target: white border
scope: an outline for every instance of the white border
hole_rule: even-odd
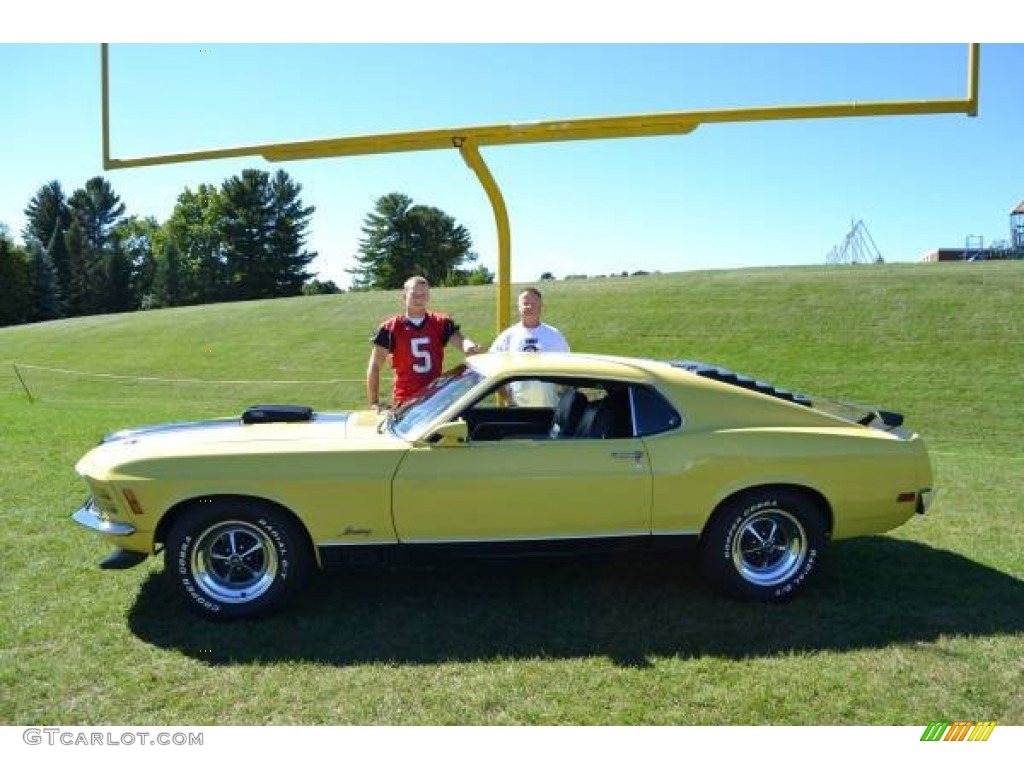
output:
[[[625,42],[1014,42],[1021,29],[1020,3],[984,0],[947,8],[886,0],[863,0],[845,7],[814,0],[737,0],[718,2],[673,3],[662,0],[524,0],[503,4],[469,4],[447,0],[327,3],[299,0],[293,2],[180,0],[165,5],[114,0],[86,3],[76,0],[58,0],[46,3],[11,3],[5,10],[0,42]]]
[[[1024,727],[997,725],[987,742],[920,742],[925,725],[892,727],[625,727],[335,727],[105,727],[61,727],[62,734],[103,734],[111,745],[73,746],[58,743],[29,745],[25,735],[29,728],[14,726],[0,728],[0,749],[8,765],[29,765],[55,759],[82,768],[145,765],[149,768],[190,764],[238,764],[244,757],[259,756],[261,765],[279,760],[289,764],[322,762],[347,766],[414,766],[454,768],[522,768],[526,766],[582,765],[588,768],[628,768],[646,765],[680,766],[710,759],[717,766],[745,766],[761,762],[813,762],[843,757],[842,763],[873,757],[888,765],[919,764],[934,768],[962,768],[980,764],[990,768],[1017,766],[1024,749]],[[119,743],[128,734],[148,733],[151,737],[162,731],[203,733],[203,746],[141,746],[136,735],[129,746]]]

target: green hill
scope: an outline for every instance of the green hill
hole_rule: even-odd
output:
[[[1005,416],[1016,408],[1018,378],[1024,367],[1024,314],[1019,297],[1024,294],[1024,262],[772,268],[568,281],[545,284],[546,321],[561,328],[577,351],[714,362],[797,390],[876,404],[905,412],[913,425],[940,442],[953,439],[1003,448],[1013,443],[1013,424]],[[0,393],[17,394],[20,390],[11,363],[118,376],[189,381],[180,383],[80,377],[29,368],[21,369],[32,394],[42,399],[121,403],[176,400],[205,412],[241,407],[261,399],[306,400],[320,409],[360,407],[370,334],[380,320],[400,309],[400,295],[395,291],[247,302],[75,319],[0,330]],[[470,337],[486,345],[495,336],[496,292],[493,287],[434,289],[432,307],[454,314]],[[308,384],[219,384],[223,382],[312,382]]]

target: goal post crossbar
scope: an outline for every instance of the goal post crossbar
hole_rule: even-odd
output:
[[[977,115],[980,73],[980,43],[968,44],[967,94],[964,98],[857,102],[734,108],[547,120],[534,122],[409,131],[252,145],[129,158],[111,157],[109,122],[109,62],[108,43],[101,44],[102,157],[104,170],[109,170],[253,156],[273,162],[456,148],[477,176],[492,207],[498,232],[497,332],[509,323],[511,308],[511,240],[506,207],[499,188],[478,151],[479,147],[569,141],[643,137],[690,134],[700,125],[760,121],[947,114]]]

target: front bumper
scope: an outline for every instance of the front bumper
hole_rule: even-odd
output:
[[[72,520],[90,530],[101,534],[115,536],[128,536],[136,533],[136,528],[129,524],[111,520],[96,506],[94,499],[90,497],[83,506],[71,515]]]

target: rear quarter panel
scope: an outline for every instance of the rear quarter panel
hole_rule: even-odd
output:
[[[646,439],[653,477],[652,529],[657,533],[699,533],[721,501],[745,489],[769,485],[793,485],[813,489],[827,500],[833,539],[888,531],[904,523],[916,510],[913,502],[897,502],[898,495],[931,486],[931,471],[923,440],[916,436],[905,439],[889,433],[849,423],[807,407],[713,383],[707,387],[702,381],[698,387],[682,387],[671,395],[684,416],[683,428]]]

